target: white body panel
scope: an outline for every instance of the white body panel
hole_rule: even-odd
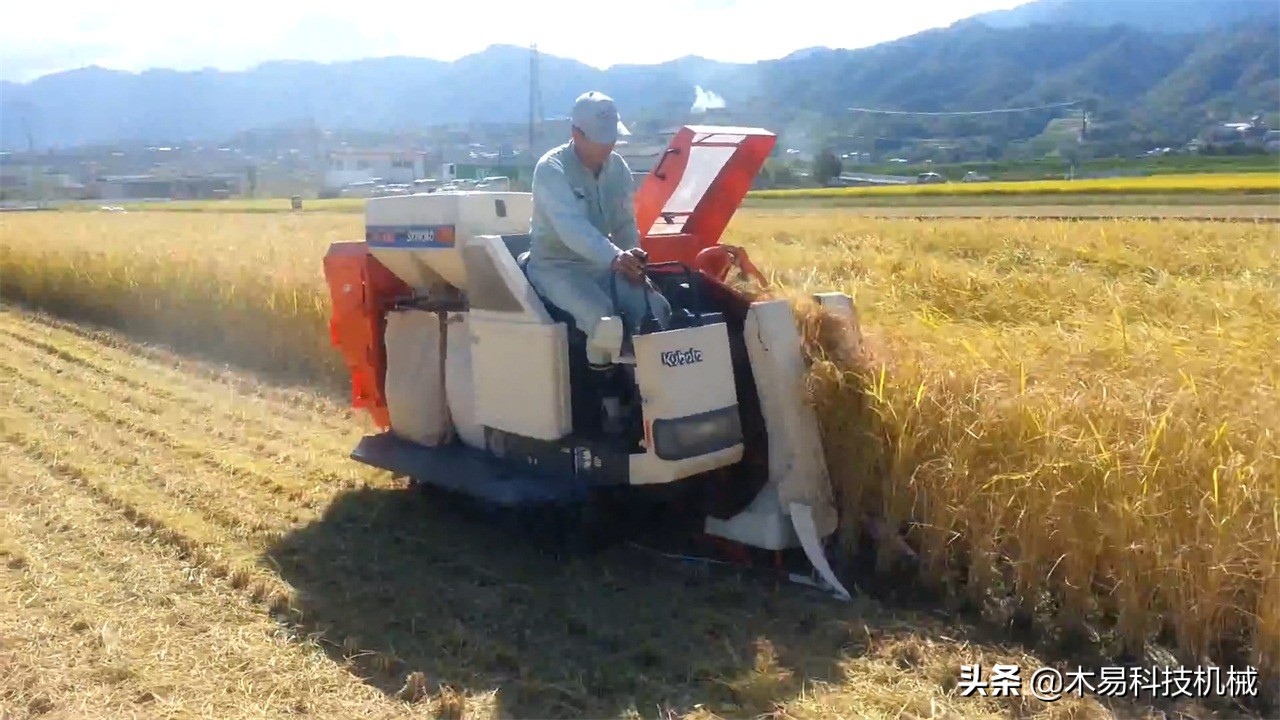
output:
[[[467,295],[471,308],[466,315],[470,341],[471,382],[473,390],[474,423],[525,436],[550,441],[561,439],[572,431],[571,395],[569,375],[567,326],[554,323],[499,235],[477,235],[463,240],[462,258],[472,283]],[[482,427],[477,447],[484,447]]]
[[[707,533],[718,536],[743,544],[772,551],[798,547],[800,543],[789,514],[779,500],[776,482],[770,481],[761,491],[747,508],[729,520],[707,519],[704,529]]]
[[[444,340],[438,315],[420,310],[401,310],[387,313],[385,334],[386,364],[385,388],[392,432],[405,439],[428,447],[443,444],[451,439],[451,421],[445,393]]]
[[[813,299],[826,310],[834,314],[842,315],[850,320],[852,325],[853,343],[853,352],[860,352],[862,347],[862,337],[859,319],[852,298],[844,293],[834,292],[813,294]]]
[[[850,596],[835,577],[822,552],[821,541],[837,530],[838,517],[821,442],[820,431],[813,408],[805,400],[805,368],[800,338],[790,306],[785,299],[753,303],[744,325],[744,335],[768,436],[769,481],[745,511],[725,521],[707,517],[704,528],[707,533],[757,547],[775,550],[801,546],[825,582],[844,598]]]
[[[679,418],[729,406],[737,403],[728,339],[727,327],[723,322],[702,326],[641,335],[633,338],[637,384],[643,397],[644,417],[649,422],[661,418]]]
[[[373,198],[366,203],[366,240],[371,254],[400,279],[420,293],[443,283],[462,290],[467,290],[467,276],[460,250],[468,238],[486,234],[498,235],[524,233],[530,230],[532,211],[531,193],[451,191]],[[451,242],[440,238],[434,230],[442,226],[453,226],[454,238]]]
[[[801,350],[802,343],[789,304],[783,300],[754,303],[747,316],[744,333],[769,438],[769,462],[771,479],[776,479],[780,501],[784,507],[793,502],[802,502],[823,510],[818,529],[825,536],[837,528],[831,488],[816,413],[807,402],[804,382],[807,371]]]
[[[539,325],[496,318],[473,316],[469,320],[472,342],[472,370],[474,379],[476,420],[482,425],[533,438],[552,441],[565,437],[572,429],[567,346],[567,327],[562,324]]]
[[[837,519],[816,417],[813,410],[805,401],[804,379],[806,370],[800,348],[800,339],[789,304],[784,299],[754,303],[747,315],[744,334],[768,438],[769,480],[760,496],[773,494],[776,503],[758,497],[759,504],[726,521],[708,518],[707,532],[757,545],[754,541],[741,539],[752,534],[740,526],[747,525],[765,527],[767,522],[754,515],[758,513],[786,512],[790,502],[803,502],[814,506],[818,530],[824,538],[836,529]],[[793,533],[788,548],[800,545]]]
[[[846,294],[837,292],[815,293],[812,298],[824,308],[832,312],[852,317],[856,317],[856,312],[851,298]]]
[[[736,406],[737,400],[726,324],[717,324],[643,335],[634,338],[636,380],[641,394],[647,453],[631,455],[631,484],[648,484],[669,482],[740,461],[744,450],[741,442],[700,455],[684,459],[665,459],[659,456],[660,448],[655,446],[653,428],[655,422],[685,418]]]
[[[473,381],[470,325],[466,313],[451,313],[446,332],[446,350],[445,363],[446,367],[445,388],[451,421],[458,437],[464,444],[479,449],[486,449],[484,430],[478,419],[476,408],[475,386]]]

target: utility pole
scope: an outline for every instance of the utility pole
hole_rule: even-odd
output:
[[[537,161],[536,147],[537,129],[541,108],[538,75],[538,54],[536,42],[531,45],[530,64],[530,95],[529,99],[528,156],[526,160],[529,170],[529,180],[531,184],[533,170]]]
[[[38,189],[36,185],[36,164],[35,157],[34,138],[26,110],[31,107],[27,104],[21,117],[24,132],[27,142],[27,188],[28,192],[36,195],[38,200],[43,201],[44,197],[43,181]]]

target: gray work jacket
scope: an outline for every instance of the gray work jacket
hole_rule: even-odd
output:
[[[607,269],[618,254],[640,245],[633,204],[633,181],[629,167],[621,156],[614,151],[605,163],[598,178],[580,162],[570,141],[549,151],[536,164],[532,182],[533,210],[531,230],[530,264],[551,263],[555,264],[582,263],[601,270]]]

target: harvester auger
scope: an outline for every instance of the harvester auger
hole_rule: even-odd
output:
[[[684,126],[675,136],[634,197],[637,221],[649,259],[645,273],[673,305],[671,328],[633,336],[631,353],[612,352],[610,371],[602,373],[587,363],[586,339],[569,314],[542,299],[526,278],[532,195],[513,192],[441,192],[369,199],[364,241],[333,243],[323,261],[332,299],[331,339],[345,357],[352,379],[354,407],[367,410],[380,432],[364,437],[350,455],[357,461],[497,507],[519,510],[586,506],[604,495],[616,502],[692,504],[700,533],[743,550],[783,551],[800,547],[820,578],[814,582],[848,599],[823,550],[839,523],[814,411],[804,401],[805,364],[794,316],[786,300],[756,300],[726,283],[731,269],[765,282],[742,248],[719,245],[719,239],[777,141],[773,133],[755,127]],[[814,299],[839,313],[854,311],[848,295],[824,292]]]

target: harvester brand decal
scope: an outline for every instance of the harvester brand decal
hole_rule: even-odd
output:
[[[429,247],[452,247],[454,243],[454,228],[450,225],[434,225],[428,226],[414,225],[412,226],[371,226],[366,228],[366,242],[371,245],[380,246]]]
[[[677,350],[661,352],[661,360],[664,366],[671,367],[675,367],[698,363],[703,359],[701,351],[695,348],[691,348],[684,350]]]

